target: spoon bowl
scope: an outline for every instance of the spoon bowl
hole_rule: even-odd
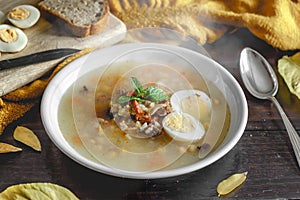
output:
[[[274,71],[266,59],[260,54],[256,51],[252,49],[247,47],[247,48],[243,49],[241,53],[240,60],[240,70],[241,76],[245,86],[251,94],[257,98],[262,99],[269,99],[274,103],[278,110],[282,118],[290,139],[299,167],[300,167],[300,138],[298,134],[295,129],[290,122],[284,111],[277,100],[276,100],[275,96],[278,90],[278,81],[276,75]]]
[[[246,48],[241,52],[240,63],[240,70],[242,79],[245,85],[250,93],[257,98],[262,99],[267,99],[276,94],[278,90],[278,81],[276,75],[268,61],[256,51],[250,48]]]

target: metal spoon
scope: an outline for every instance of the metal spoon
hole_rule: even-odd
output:
[[[270,65],[266,59],[256,51],[250,48],[246,48],[242,50],[240,57],[240,71],[242,79],[246,87],[251,94],[257,98],[262,99],[267,99],[272,101],[276,106],[282,118],[289,136],[299,167],[300,167],[300,138],[296,131],[290,122],[284,111],[276,99],[275,96],[278,90],[278,82],[275,73]]]

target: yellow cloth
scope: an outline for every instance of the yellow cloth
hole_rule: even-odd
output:
[[[174,29],[192,36],[201,44],[212,43],[222,36],[231,26],[238,27],[246,27],[255,35],[268,43],[274,47],[283,50],[291,50],[300,49],[300,0],[109,0],[110,4],[111,12],[125,22],[128,28],[155,27],[164,27]]]
[[[0,98],[0,134],[2,134],[5,128],[8,124],[24,115],[28,111],[39,101],[42,94],[45,88],[49,82],[59,70],[75,59],[93,50],[91,49],[85,49],[69,57],[59,64],[49,76],[39,80],[37,80],[28,85],[18,89]]]

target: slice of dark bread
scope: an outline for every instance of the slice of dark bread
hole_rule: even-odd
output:
[[[38,6],[40,9],[43,17],[55,26],[73,35],[80,37],[87,37],[85,36],[96,34],[100,32],[106,27],[108,19],[109,10],[109,6],[107,0],[44,0],[40,2],[39,1]]]

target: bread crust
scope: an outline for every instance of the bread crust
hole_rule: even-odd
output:
[[[38,6],[40,9],[42,17],[43,17],[52,24],[61,30],[63,30],[68,33],[78,37],[85,37],[99,33],[105,28],[108,22],[109,10],[109,5],[107,1],[104,1],[105,7],[105,12],[102,16],[97,22],[84,26],[77,25],[75,24],[70,20],[59,14],[54,10],[50,9],[42,4],[42,2],[38,3]]]

